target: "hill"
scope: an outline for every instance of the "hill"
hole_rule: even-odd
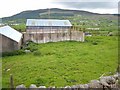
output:
[[[50,11],[50,16],[49,13],[49,9],[45,9],[33,10],[24,11],[12,16],[8,17],[6,17],[2,18],[3,23],[25,23],[27,18],[32,19],[44,19],[42,18],[46,19],[50,18],[55,19],[68,19],[74,22],[73,18],[78,18],[78,17],[82,20],[87,20],[85,19],[94,20],[100,20],[104,18],[104,19],[113,20],[117,20],[117,15],[113,14],[102,14],[94,13],[86,11],[78,10],[69,10],[65,9],[51,8]],[[76,20],[75,22],[77,22]]]

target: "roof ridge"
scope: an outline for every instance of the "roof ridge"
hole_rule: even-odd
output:
[[[69,20],[65,20],[51,19],[27,19],[26,26],[72,26],[71,22]],[[53,24],[48,24],[51,23]]]

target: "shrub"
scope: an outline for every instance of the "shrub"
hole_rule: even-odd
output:
[[[27,42],[25,47],[22,49],[27,50],[31,50],[29,51],[33,52],[38,50],[37,45],[37,44],[31,41]]]
[[[30,47],[28,47],[27,50],[30,50],[32,52],[39,50],[35,47],[33,46]]]

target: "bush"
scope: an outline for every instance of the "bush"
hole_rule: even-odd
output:
[[[25,47],[22,49],[27,50],[31,50],[29,51],[33,52],[38,50],[37,45],[37,44],[31,41],[27,42]]]
[[[33,54],[36,56],[40,56],[41,54],[41,52],[37,50],[36,52],[35,50]]]
[[[31,47],[27,47],[26,50],[30,50],[32,52],[39,50],[35,47],[33,46],[29,46]]]
[[[9,56],[21,55],[25,54],[25,51],[23,50],[15,50],[17,51],[8,52],[4,52],[2,53],[2,57]]]

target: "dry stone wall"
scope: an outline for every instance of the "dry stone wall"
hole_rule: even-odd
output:
[[[102,76],[98,79],[100,80],[92,80],[87,84],[80,84],[71,86],[59,87],[51,87],[41,86],[37,87],[35,84],[31,84],[29,88],[26,88],[26,86],[22,84],[17,86],[16,89],[17,90],[120,90],[120,83],[118,82],[120,79],[119,75],[120,75],[119,73],[114,74],[116,75],[106,76]]]

